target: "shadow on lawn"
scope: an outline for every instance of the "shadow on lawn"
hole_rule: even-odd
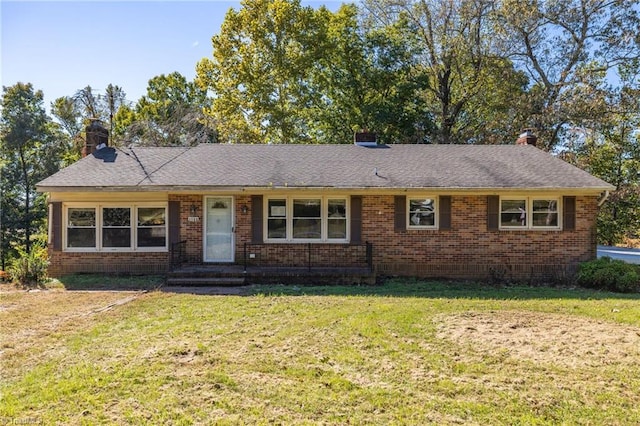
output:
[[[459,299],[495,299],[499,300],[572,299],[584,300],[589,299],[617,299],[640,300],[640,293],[624,294],[573,287],[532,286],[520,285],[509,286],[505,285],[499,286],[486,283],[457,281],[404,279],[387,279],[376,285],[338,285],[334,286],[300,285],[251,285],[235,287],[207,287],[203,286],[185,287],[164,287],[164,276],[156,276],[76,274],[63,277],[56,282],[55,286],[60,286],[70,291],[131,291],[158,290],[169,293],[178,293],[198,295],[213,295],[252,296],[256,295],[285,296],[321,295],[330,296],[413,297]]]
[[[60,286],[69,291],[133,291],[152,290],[157,289],[163,285],[165,277],[159,276],[116,275],[79,274],[75,274],[62,277],[54,282],[53,286]]]
[[[523,285],[505,286],[497,286],[484,283],[452,281],[426,281],[406,279],[390,279],[378,285],[328,286],[262,285],[251,286],[250,294],[255,295],[259,294],[277,296],[316,295],[341,296],[413,297],[461,299],[486,299],[509,300],[550,299],[619,299],[640,300],[640,293],[625,294],[574,287],[530,286]]]

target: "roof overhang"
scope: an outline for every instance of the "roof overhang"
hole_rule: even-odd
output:
[[[50,186],[37,186],[37,192],[48,193],[54,192],[59,193],[121,193],[126,192],[133,193],[137,192],[201,193],[219,192],[240,193],[262,193],[276,191],[298,192],[307,191],[370,193],[372,192],[389,194],[401,192],[441,193],[470,194],[481,194],[494,195],[508,193],[557,193],[581,195],[599,195],[604,192],[614,190],[614,186],[590,187],[472,187],[365,187],[352,186],[348,187],[271,185],[265,186],[216,186],[212,185],[200,186],[164,186],[66,186],[62,187]]]

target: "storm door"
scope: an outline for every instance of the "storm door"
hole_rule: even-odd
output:
[[[234,262],[233,206],[233,197],[207,197],[205,201],[204,246],[204,262]]]

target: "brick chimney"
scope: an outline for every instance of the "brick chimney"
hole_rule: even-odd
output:
[[[107,129],[103,127],[99,119],[92,118],[90,124],[85,128],[86,133],[85,144],[82,151],[82,156],[83,158],[95,152],[99,145],[107,146],[108,144],[109,133]]]
[[[529,145],[536,146],[537,142],[537,138],[533,132],[533,129],[527,128],[528,129],[524,129],[522,133],[521,133],[516,141],[516,145]]]

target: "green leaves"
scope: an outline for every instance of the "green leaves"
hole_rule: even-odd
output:
[[[494,16],[496,33],[501,41],[501,54],[513,58],[515,65],[530,77],[532,84],[528,93],[528,109],[524,109],[528,117],[528,127],[536,127],[540,142],[550,151],[563,141],[571,125],[586,117],[598,120],[600,111],[584,108],[585,94],[601,83],[608,71],[613,71],[617,66],[640,56],[637,35],[640,30],[639,11],[635,2],[629,1],[604,2],[592,0],[566,0],[546,2],[504,0],[497,4]]]
[[[1,256],[3,265],[9,253],[15,251],[15,245],[23,246],[26,253],[30,251],[31,237],[42,223],[47,213],[44,197],[35,193],[35,183],[59,169],[61,152],[59,143],[55,137],[55,130],[45,112],[43,104],[43,95],[41,91],[36,91],[31,84],[18,83],[13,86],[3,88],[3,93],[0,105],[0,136],[1,140],[0,163],[1,171],[0,175],[1,219],[0,219],[2,238]]]
[[[208,113],[218,121],[222,141],[257,143],[292,143],[306,140],[305,126],[299,116],[308,103],[310,92],[307,81],[310,68],[323,44],[324,35],[321,27],[317,25],[317,13],[311,7],[302,7],[298,1],[274,0],[243,1],[240,11],[230,10],[227,14],[220,33],[212,38],[214,54],[212,59],[203,59],[198,65],[198,81],[201,86],[211,90],[214,94],[213,104]]]
[[[364,30],[360,25],[356,5],[344,5],[334,12],[321,8],[302,7],[299,1],[281,0],[277,1],[247,0],[239,11],[229,10],[219,35],[213,37],[214,54],[212,59],[203,59],[198,65],[198,82],[213,93],[213,107],[205,111],[217,121],[221,141],[240,143],[350,143],[355,129],[368,128],[379,133],[384,142],[412,139],[421,128],[429,127],[428,117],[421,111],[414,93],[415,83],[412,79],[405,46],[399,33]]]
[[[162,74],[149,80],[147,94],[140,99],[133,110],[127,106],[121,107],[116,115],[116,134],[124,143],[152,146],[185,146],[211,142],[215,139],[214,131],[207,121],[203,111],[209,104],[205,90],[193,82],[189,82],[178,71],[167,75]]]

